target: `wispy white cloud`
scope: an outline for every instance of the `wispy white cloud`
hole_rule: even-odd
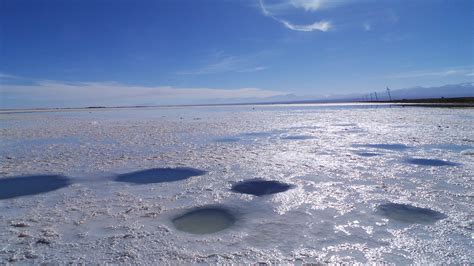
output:
[[[291,8],[302,9],[309,12],[314,12],[319,10],[333,8],[353,1],[355,0],[267,0],[264,2],[264,6],[267,7],[267,12],[269,8],[272,14],[283,13]]]
[[[238,70],[238,72],[243,73],[255,72],[262,71],[267,69],[267,67],[261,66],[256,66],[258,67],[249,68]]]
[[[296,25],[284,20],[281,20],[281,24],[282,23],[288,28],[292,30],[308,32],[314,31],[316,30],[325,32],[329,30],[332,26],[330,22],[328,21],[322,21],[307,25]]]
[[[236,57],[232,56],[224,56],[226,57],[221,57],[216,60],[213,60],[214,62],[206,64],[197,68],[189,70],[186,70],[178,72],[178,74],[185,75],[191,75],[212,74],[226,72],[236,71],[238,67],[238,66],[241,62],[241,60]]]
[[[230,100],[252,98],[265,98],[286,94],[281,92],[256,88],[223,89],[219,88],[180,88],[169,86],[160,86],[152,87],[128,85],[115,82],[81,82],[75,83],[56,81],[40,81],[30,85],[5,84],[0,87],[0,95],[4,102],[0,101],[0,108],[17,104],[21,105],[24,103],[43,103],[43,105],[54,106],[61,102],[61,106],[68,105],[76,106],[80,105],[84,106],[97,105],[135,105],[144,103],[163,104],[173,104],[203,102],[214,99],[225,100]]]
[[[262,12],[265,16],[269,17],[277,21],[290,30],[308,32],[316,31],[320,31],[324,32],[329,31],[332,27],[331,21],[324,20],[305,25],[301,25],[295,24],[285,19],[280,18],[272,12],[269,9],[264,2],[264,0],[259,0],[260,7]],[[318,9],[327,1],[321,0],[290,0],[289,2],[279,3],[277,8],[281,9],[289,4],[295,7],[300,7],[308,11],[313,11]]]
[[[264,3],[263,0],[259,0],[259,4],[263,14],[266,16],[272,16],[272,15],[267,8]]]
[[[307,11],[316,11],[321,9],[332,8],[343,4],[349,2],[349,0],[290,0],[290,2],[293,6],[298,8],[302,8]]]
[[[474,68],[474,67],[454,67],[456,68],[452,68],[433,70],[421,70],[406,72],[392,74],[387,76],[387,78],[398,79],[414,78],[427,77],[438,77],[457,76],[462,75],[466,76],[470,76],[471,75]]]
[[[0,72],[0,80],[3,79],[19,79],[20,77],[13,75],[12,75],[5,73]]]
[[[244,73],[261,71],[267,68],[263,66],[256,65],[252,61],[252,56],[247,56],[241,57],[225,55],[223,52],[218,52],[211,56],[211,60],[208,63],[196,68],[177,72],[178,75],[201,75],[221,73],[228,72],[233,72]]]
[[[319,0],[292,0],[291,2],[295,7],[299,7],[303,8],[308,11],[312,11],[320,9],[323,4],[329,1]]]

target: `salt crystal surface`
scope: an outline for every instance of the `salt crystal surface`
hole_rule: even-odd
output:
[[[281,264],[308,263],[390,263],[401,264],[420,263],[473,264],[472,232],[474,203],[472,199],[474,163],[466,150],[473,150],[474,114],[471,109],[391,108],[351,105],[274,105],[270,106],[246,106],[163,108],[45,112],[0,114],[0,181],[25,176],[65,176],[70,183],[57,189],[40,189],[55,182],[35,185],[34,192],[0,198],[0,263],[40,264],[47,263],[115,264],[119,263],[148,264],[236,263],[247,264],[266,262]],[[293,185],[289,190],[260,197],[232,192],[232,185],[255,177]],[[203,206],[219,206],[233,215],[235,221],[212,211],[188,220],[183,228],[172,221],[178,217]],[[410,158],[436,160],[457,164],[442,166],[413,164],[406,161]],[[132,179],[144,175],[146,183],[117,182],[117,175]],[[197,169],[201,174],[175,172],[155,169]],[[207,234],[186,233],[188,226],[199,225],[194,229]],[[304,139],[285,139],[285,136],[312,136]],[[216,221],[217,227],[201,225]],[[226,139],[238,139],[231,142],[215,140]]]

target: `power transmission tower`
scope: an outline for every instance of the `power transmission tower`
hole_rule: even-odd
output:
[[[389,98],[389,100],[392,101],[392,100],[389,87],[386,88]]]

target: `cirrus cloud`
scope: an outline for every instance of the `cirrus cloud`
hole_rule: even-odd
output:
[[[325,32],[329,30],[332,27],[330,22],[326,21],[315,22],[315,23],[307,25],[296,25],[284,20],[280,21],[288,28],[292,30],[300,31],[309,32],[317,30]]]
[[[290,0],[290,4],[297,8],[302,8],[307,11],[316,11],[321,9],[332,8],[348,2],[350,0]]]
[[[262,12],[265,16],[269,17],[277,21],[290,30],[308,32],[316,31],[320,31],[324,32],[329,31],[332,27],[331,21],[326,20],[316,21],[310,24],[300,25],[302,24],[296,24],[289,21],[281,18],[274,13],[270,9],[263,0],[259,0],[260,8]],[[286,9],[292,6],[298,8],[302,8],[308,11],[313,11],[318,9],[327,1],[321,0],[290,0],[290,1],[279,3],[272,6],[278,9]]]

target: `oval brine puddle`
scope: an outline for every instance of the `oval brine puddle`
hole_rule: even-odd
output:
[[[221,138],[215,139],[216,142],[227,143],[231,143],[238,142],[242,139],[235,137],[227,137],[225,138]]]
[[[309,135],[287,135],[289,136],[285,136],[281,137],[281,139],[288,140],[305,140],[314,139],[314,137]]]
[[[25,176],[5,178],[0,178],[0,199],[7,199],[19,197],[24,196],[35,195],[49,192],[53,191],[69,186],[71,183],[70,179],[66,177],[58,175],[38,175],[34,176]]]
[[[180,167],[176,168],[156,168],[139,171],[118,175],[114,180],[120,182],[125,182],[137,184],[147,184],[156,183],[171,182],[183,180],[187,179],[194,176],[200,176],[206,174],[207,172],[202,170],[191,168]]]
[[[349,127],[353,126],[357,126],[357,124],[353,123],[342,123],[338,124],[334,124],[334,126]]]
[[[439,220],[446,218],[447,216],[442,213],[426,208],[421,208],[406,204],[388,203],[377,206],[377,211],[382,215],[387,217],[387,218],[407,223],[420,223],[424,224],[429,223],[433,223]]]
[[[474,156],[474,149],[469,149],[461,151],[461,155],[463,155]]]
[[[248,137],[268,137],[272,135],[271,133],[267,132],[245,132],[247,133],[242,133],[241,136]]]
[[[384,155],[380,153],[366,152],[356,152],[357,155],[364,157],[372,157]]]
[[[233,185],[231,190],[238,193],[245,194],[252,194],[250,195],[260,196],[284,192],[292,188],[292,185],[276,181],[261,180],[255,179],[257,180],[251,180],[243,181]]]
[[[189,233],[202,235],[203,234],[210,234],[218,232],[226,229],[230,227],[235,224],[236,220],[235,216],[228,210],[224,208],[220,207],[202,207],[190,211],[183,214],[173,219],[172,222],[176,229]]]
[[[356,144],[352,146],[355,147],[362,147],[379,149],[392,150],[396,151],[408,149],[410,147],[403,144],[391,143],[393,144]]]
[[[414,158],[410,158],[405,160],[407,161],[405,162],[412,164],[423,166],[456,166],[459,164],[453,162],[436,159],[432,159]]]

